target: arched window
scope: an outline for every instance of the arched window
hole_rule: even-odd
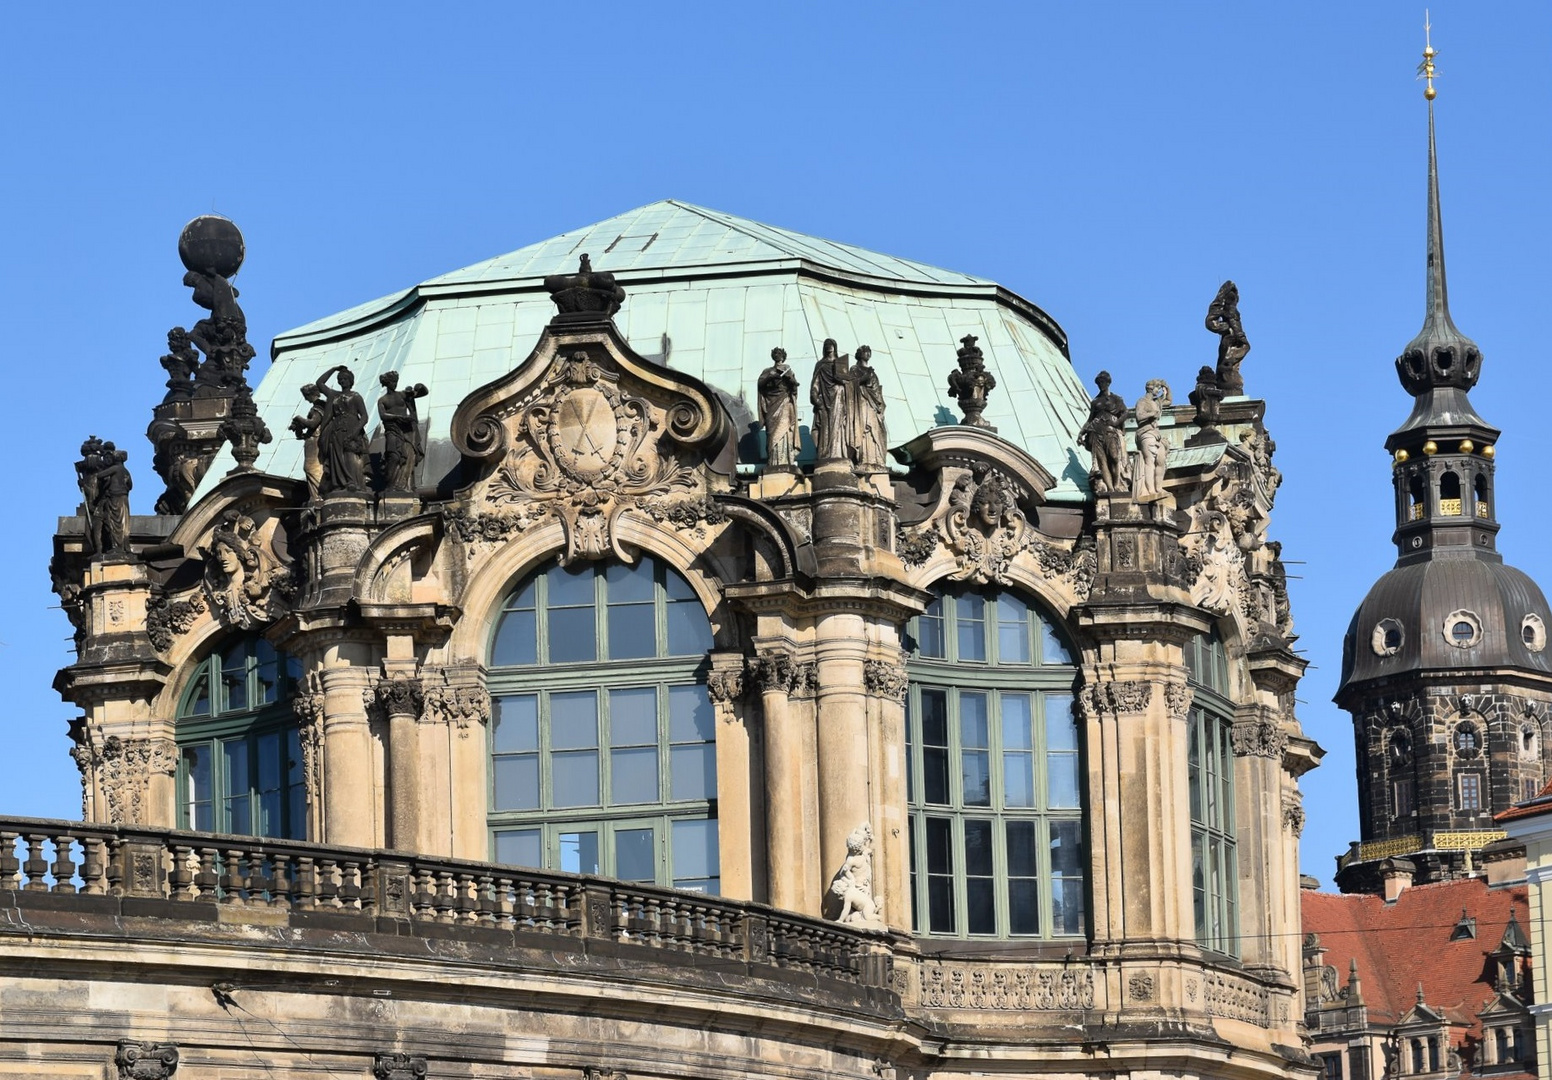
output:
[[[1490,498],[1486,474],[1478,472],[1473,483],[1476,506],[1475,513],[1477,517],[1491,518]]]
[[[911,625],[907,754],[912,896],[916,931],[929,936],[1046,937],[1081,936],[1085,931],[1085,858],[1079,735],[1073,711],[1074,658],[1059,632],[1036,608],[1012,593],[984,590],[943,593]]]
[[[1187,734],[1195,928],[1197,942],[1209,949],[1231,955],[1237,954],[1237,857],[1235,832],[1233,728],[1226,649],[1216,633],[1194,639],[1186,648],[1186,662],[1193,693]]]
[[[298,728],[288,702],[300,669],[296,660],[278,652],[261,637],[240,638],[201,662],[182,695],[175,728],[179,750],[179,827],[204,831],[300,839],[306,839],[305,791]]]
[[[713,636],[702,605],[684,578],[661,562],[645,557],[637,564],[557,566],[526,579],[505,601],[492,636],[489,684],[493,698],[490,821],[494,858],[503,863],[603,875],[717,894],[720,882],[714,714],[703,675]]]
[[[1454,471],[1445,471],[1441,477],[1440,488],[1440,516],[1461,516],[1463,511],[1462,498],[1462,485],[1459,477]]]

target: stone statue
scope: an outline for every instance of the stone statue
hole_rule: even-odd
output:
[[[195,374],[195,396],[218,396],[246,383],[245,372],[256,351],[247,341],[245,316],[237,301],[240,292],[228,280],[236,267],[228,264],[212,267],[191,263],[187,249],[180,239],[180,252],[184,257],[187,270],[182,283],[192,288],[194,302],[210,311],[211,315],[198,321],[188,333],[189,339],[206,357]]]
[[[850,417],[854,433],[850,440],[853,460],[860,471],[878,472],[887,470],[887,436],[884,419],[885,403],[876,370],[870,364],[872,349],[864,344],[856,350],[856,365],[851,372]]]
[[[976,335],[968,335],[961,339],[962,346],[957,352],[959,367],[948,375],[948,390],[957,400],[963,415],[961,424],[979,427],[995,432],[996,428],[984,419],[983,414],[988,394],[997,384],[995,377],[986,370],[983,353],[976,345]]]
[[[766,433],[768,467],[776,469],[793,469],[796,464],[798,449],[797,396],[799,385],[797,377],[788,364],[786,351],[778,347],[771,350],[772,366],[762,371],[757,380],[758,407],[761,421]]]
[[[870,823],[863,822],[849,835],[846,842],[848,854],[831,885],[831,893],[841,901],[841,909],[835,920],[847,924],[869,927],[884,927],[883,898],[873,893],[873,836]]]
[[[1215,431],[1220,418],[1220,404],[1224,394],[1213,368],[1204,365],[1200,368],[1195,387],[1189,396],[1190,402],[1197,410],[1193,421],[1205,431],[1210,429]]]
[[[1129,458],[1124,445],[1124,422],[1126,407],[1120,396],[1109,391],[1112,381],[1108,371],[1100,371],[1095,380],[1099,393],[1092,401],[1089,418],[1079,431],[1079,442],[1089,450],[1094,461],[1089,478],[1096,493],[1103,494],[1124,492],[1129,484]]]
[[[98,556],[127,552],[129,532],[129,493],[132,488],[132,480],[125,464],[129,453],[117,449],[113,443],[91,436],[81,445],[82,460],[76,464],[78,483],[83,495],[87,528],[86,545],[90,554]]]
[[[1141,504],[1159,502],[1166,498],[1164,483],[1167,464],[1168,447],[1159,428],[1163,409],[1171,404],[1169,388],[1163,380],[1150,380],[1146,385],[1145,395],[1137,402],[1134,410],[1137,424],[1134,439],[1138,456],[1133,471],[1132,491],[1134,499]]]
[[[354,390],[355,375],[344,365],[338,365],[322,375],[314,384],[322,397],[323,415],[318,427],[319,458],[321,469],[320,491],[323,497],[338,492],[361,494],[366,492],[365,474],[367,411],[361,395]],[[327,386],[327,380],[338,372],[339,390]]]
[[[1220,337],[1215,379],[1217,387],[1225,397],[1244,395],[1244,383],[1239,369],[1242,361],[1251,349],[1243,329],[1237,305],[1239,296],[1235,283],[1231,280],[1223,283],[1210,306],[1205,321],[1206,329]]]
[[[233,397],[228,418],[222,422],[219,429],[223,439],[231,443],[233,456],[237,463],[237,471],[251,470],[259,454],[258,446],[271,442],[272,435],[259,414],[249,389],[245,383],[239,386]]]
[[[192,397],[194,390],[193,377],[199,366],[199,359],[187,332],[183,327],[174,327],[167,333],[168,353],[161,357],[160,363],[170,376],[166,384],[168,392],[163,401],[186,400]]]
[[[821,462],[850,459],[847,443],[848,413],[849,357],[839,354],[835,339],[826,339],[823,344],[822,355],[815,368],[810,390],[810,401],[814,411],[813,428],[817,460]]]
[[[380,376],[380,382],[385,391],[378,401],[377,406],[384,433],[383,466],[386,491],[412,493],[415,489],[414,476],[416,468],[425,455],[425,446],[419,424],[416,400],[430,393],[424,384],[417,383],[402,391],[398,390],[399,376],[397,372],[390,371]]]
[[[325,411],[323,395],[314,384],[306,384],[301,389],[302,396],[311,406],[306,416],[294,416],[289,428],[296,437],[304,441],[304,461],[303,470],[309,486],[310,502],[319,499],[323,472],[319,454],[319,443],[318,432],[323,420]]]

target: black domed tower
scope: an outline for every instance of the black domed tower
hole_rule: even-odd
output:
[[[1386,860],[1409,859],[1419,884],[1469,872],[1479,851],[1504,835],[1494,829],[1493,815],[1537,792],[1549,774],[1549,710],[1552,706],[1552,654],[1546,649],[1549,612],[1543,592],[1526,574],[1505,564],[1496,547],[1500,510],[1493,492],[1495,446],[1500,433],[1477,414],[1467,395],[1481,373],[1481,351],[1453,324],[1448,305],[1435,143],[1431,47],[1424,58],[1429,114],[1426,311],[1423,327],[1395,362],[1402,385],[1415,399],[1411,414],[1384,444],[1392,456],[1396,514],[1397,565],[1374,583],[1347,631],[1337,704],[1352,714],[1355,730],[1362,839],[1339,862],[1337,883],[1344,892],[1379,891]]]

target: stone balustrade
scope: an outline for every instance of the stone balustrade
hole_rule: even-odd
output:
[[[277,839],[47,820],[0,818],[0,891],[13,891],[23,903],[30,894],[155,900],[167,916],[241,921],[245,911],[256,921],[273,921],[277,913],[327,913],[404,921],[412,934],[417,927],[452,926],[564,939],[591,939],[798,972],[868,988],[890,989],[893,958],[889,935],[781,912],[766,906],[609,879],[380,850],[344,848]]]

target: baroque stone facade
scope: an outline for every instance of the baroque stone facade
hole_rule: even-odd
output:
[[[1299,675],[1278,546],[1266,537],[1278,480],[1261,402],[1235,395],[1217,405],[1210,434],[1157,383],[1139,420],[1114,393],[1092,405],[1050,317],[1009,292],[957,296],[992,328],[930,358],[965,415],[954,425],[901,392],[904,363],[881,343],[748,339],[739,376],[616,323],[616,313],[678,288],[763,289],[760,277],[690,263],[663,281],[583,257],[507,292],[424,294],[444,330],[552,298],[550,321],[468,388],[426,371],[377,371],[370,320],[334,339],[281,337],[260,394],[275,441],[236,431],[232,472],[218,454],[181,512],[135,520],[123,552],[95,553],[85,521],[67,519],[55,540],[54,579],[80,635],[59,687],[83,712],[75,730],[88,818],[59,859],[61,830],[37,832],[38,849],[107,921],[147,912],[140,935],[208,943],[241,978],[178,1007],[191,1035],[168,1029],[186,1065],[238,1067],[236,1031],[255,1016],[308,1015],[270,1060],[277,1076],[300,1056],[379,1076],[766,1073],[809,1076],[957,1075],[956,1059],[992,1035],[1008,1043],[1007,1069],[1087,1074],[1140,1070],[1165,1053],[1182,1073],[1307,1076],[1297,1028],[1297,780],[1321,755],[1291,712]],[[975,871],[978,701],[997,709],[999,844],[995,870]],[[1050,414],[1019,418],[997,392],[1017,366],[1045,381]],[[1211,845],[1220,870],[1207,914],[1195,899],[1189,838]],[[0,856],[0,884],[68,908],[67,893]],[[1209,775],[1243,801],[1201,821],[1183,793]],[[1148,485],[1097,484],[1087,445],[1111,456],[1112,480],[1145,454]],[[845,267],[791,270],[795,288],[832,289]],[[957,756],[952,792],[932,789],[937,750]],[[905,278],[872,302],[924,308]],[[997,346],[1003,319],[1019,319],[1033,345]],[[762,440],[746,401],[756,398],[778,438]],[[953,701],[954,724],[934,728],[931,700]],[[404,384],[422,404],[374,400]],[[126,964],[152,945],[122,940]],[[641,214],[695,215],[668,203]]]

